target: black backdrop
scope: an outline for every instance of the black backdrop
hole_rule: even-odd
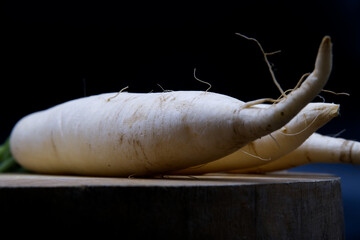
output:
[[[211,91],[226,94],[246,101],[266,97],[278,98],[279,92],[274,85],[260,51],[255,43],[234,35],[238,32],[258,39],[266,51],[282,50],[279,54],[269,57],[279,82],[284,89],[293,88],[302,74],[312,70],[319,43],[324,35],[330,35],[334,44],[334,67],[326,89],[350,93],[350,97],[321,93],[327,102],[341,103],[341,115],[321,130],[324,134],[334,134],[344,129],[343,137],[360,140],[360,127],[356,124],[360,119],[357,105],[360,101],[359,74],[360,59],[360,2],[353,0],[281,1],[280,0],[226,1],[200,2],[168,1],[162,2],[144,1],[66,1],[1,1],[1,76],[0,95],[2,106],[0,140],[5,140],[17,120],[27,114],[74,98],[106,92],[115,92],[126,86],[130,92],[144,92],[168,90],[205,90],[207,86],[195,80],[193,74],[195,67],[197,77],[212,84]]]
[[[331,35],[334,45],[334,66],[332,75],[326,88],[333,91],[350,93],[351,97],[337,96],[326,93],[322,94],[326,101],[340,103],[342,116],[331,124],[334,133],[350,126],[357,112],[354,108],[360,97],[356,85],[360,75],[358,70],[360,50],[360,38],[359,5],[356,1],[318,1],[224,1],[220,3],[174,2],[131,1],[124,3],[115,3],[104,1],[4,1],[1,13],[1,28],[2,34],[1,55],[1,101],[3,106],[1,116],[1,140],[6,137],[17,120],[24,115],[74,98],[106,92],[115,92],[126,86],[133,92],[163,91],[160,87],[169,90],[205,90],[207,86],[195,80],[192,73],[195,67],[197,77],[212,84],[211,91],[230,95],[245,101],[265,97],[279,97],[279,92],[273,83],[262,56],[256,44],[234,34],[238,32],[258,39],[266,51],[282,50],[279,54],[269,57],[279,82],[284,89],[293,87],[302,74],[311,71],[319,43],[324,35]],[[355,128],[345,133],[356,139],[359,130]]]

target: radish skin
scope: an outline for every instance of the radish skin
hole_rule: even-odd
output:
[[[293,91],[279,102],[265,109],[252,108],[258,101],[246,103],[231,97],[210,92],[192,91],[140,94],[123,92],[119,94],[113,93],[104,94],[73,100],[27,116],[20,120],[15,126],[10,136],[10,145],[12,154],[19,163],[28,170],[44,173],[64,173],[113,176],[150,175],[182,169],[216,160],[233,152],[247,144],[280,128],[288,122],[319,93],[326,83],[331,71],[332,61],[332,45],[329,37],[324,37],[319,49],[314,70],[297,90]]]
[[[360,142],[338,138],[326,136],[316,133],[314,133],[298,148],[286,155],[274,161],[255,168],[245,169],[241,169],[231,172],[244,173],[260,173],[284,170],[312,163],[337,163],[360,164]]]
[[[267,164],[285,155],[299,147],[309,136],[333,118],[338,116],[339,109],[339,105],[326,103],[310,103],[286,125],[280,129],[272,133],[254,141],[229,155],[214,161],[198,166],[193,167],[175,172],[174,174],[200,174],[230,171],[236,169],[252,168],[261,165]],[[255,107],[267,108],[268,106],[263,104],[254,106]]]
[[[91,175],[117,175],[121,176],[144,175],[161,172],[172,169],[183,168],[213,160],[233,151],[243,144],[241,138],[237,139],[235,134],[234,111],[238,109],[241,102],[235,99],[214,93],[194,92],[177,92],[142,94],[123,93],[107,102],[115,93],[97,95],[64,103],[47,110],[29,115],[19,122],[15,127],[11,135],[10,144],[12,152],[16,160],[27,169],[37,172],[56,173],[71,173]]]

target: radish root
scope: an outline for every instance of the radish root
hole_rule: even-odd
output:
[[[274,81],[282,95],[281,99],[260,99],[245,103],[237,99],[225,95],[204,91],[165,91],[161,93],[122,93],[127,87],[122,89],[117,93],[107,93],[73,100],[33,114],[26,116],[17,123],[10,136],[11,151],[16,160],[28,170],[51,174],[72,174],[106,176],[153,176],[170,172],[187,172],[205,173],[234,170],[239,168],[246,169],[272,162],[299,147],[313,132],[338,114],[339,105],[323,103],[309,103],[320,93],[327,81],[332,67],[332,46],[330,37],[324,37],[320,45],[312,73],[304,76],[288,95],[282,90],[275,77],[267,57],[274,53],[265,53],[258,40],[237,34],[257,43],[262,51]],[[283,126],[291,132],[299,132],[294,137],[282,134]],[[309,123],[316,119],[304,129],[304,115]],[[203,83],[207,83],[196,77],[194,68],[194,78]],[[256,158],[246,153],[262,157]],[[262,104],[270,101],[273,104]],[[237,155],[241,154],[241,162]]]

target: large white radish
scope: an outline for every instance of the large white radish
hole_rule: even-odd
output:
[[[236,169],[246,169],[255,167],[261,165],[267,164],[285,155],[299,147],[303,142],[317,130],[338,115],[339,105],[326,103],[309,103],[306,107],[287,124],[283,127],[270,134],[265,136],[250,143],[233,153],[217,160],[201,165],[178,171],[174,174],[202,174],[216,172],[224,172]],[[264,108],[269,107],[263,104],[254,106]]]
[[[212,161],[229,154],[259,137],[266,135],[281,127],[289,121],[319,93],[327,81],[332,67],[332,45],[329,37],[324,37],[319,49],[314,70],[299,88],[290,93],[279,102],[266,109],[251,108],[254,102],[246,104],[239,100],[220,94],[196,91],[187,91],[141,94],[127,93],[123,92],[114,98],[115,93],[97,95],[67,102],[46,110],[26,116],[15,125],[10,137],[10,145],[13,156],[21,165],[30,170],[45,173],[67,173],[93,175],[124,176],[135,175],[148,175],[182,169]]]

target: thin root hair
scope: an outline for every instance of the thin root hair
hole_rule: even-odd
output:
[[[258,40],[254,38],[248,37],[244,35],[239,33],[235,33],[235,34],[244,38],[248,40],[255,41],[259,47],[262,53],[263,53],[264,59],[268,67],[270,73],[272,77],[274,83],[280,92],[283,97],[286,97],[286,95],[285,93],[276,79],[276,78],[271,65],[268,59],[267,58],[268,55],[272,55],[280,52],[281,51],[276,51],[268,53],[265,52],[262,46]]]
[[[134,179],[136,175],[135,172],[134,174],[130,174],[128,177],[128,179]]]
[[[334,134],[330,136],[335,138],[338,137],[346,131],[346,129],[342,129],[342,130],[335,134]]]
[[[239,151],[241,151],[241,152],[250,156],[258,159],[264,161],[271,161],[271,158],[263,158],[257,155],[255,155],[240,149]]]
[[[161,88],[163,92],[173,92],[173,90],[165,90],[161,85],[157,83],[157,85]]]
[[[319,95],[316,96],[319,97],[323,102],[324,104],[326,102],[325,98],[323,96]]]
[[[295,90],[299,88],[302,83],[305,79],[307,77],[312,73],[306,73],[302,75],[294,89]]]
[[[306,127],[298,132],[294,133],[285,133],[281,131],[280,133],[287,136],[293,136],[298,135],[302,133],[308,129],[317,119],[319,117],[320,113],[318,113],[318,115],[309,123],[311,124],[307,124],[305,121],[305,125],[307,125]]]
[[[276,51],[264,53],[266,52],[263,53],[268,56],[270,55],[274,55],[282,52],[280,51],[282,50],[278,50]]]
[[[322,89],[322,92],[330,93],[336,95],[341,95],[350,96],[350,94],[345,92],[341,92],[339,93],[329,90]]]
[[[305,79],[307,77],[311,74],[310,73],[306,73],[304,74],[303,74],[301,78],[299,80],[295,87],[293,89],[289,89],[284,92],[285,94],[286,95],[289,91],[290,93],[299,88],[302,83]],[[280,95],[278,99],[279,100],[281,100],[283,97],[283,95]]]
[[[280,145],[274,136],[270,133],[269,136],[273,139],[271,140],[275,140],[274,141],[280,150],[280,147],[281,149]]]
[[[118,92],[118,93],[111,97],[107,99],[108,103],[111,99],[118,97],[117,96],[125,90],[129,88],[129,86],[127,86],[125,87]]]
[[[263,98],[264,99],[259,99],[247,102],[240,107],[243,109],[248,108],[253,106],[256,105],[261,104],[266,102],[277,103],[281,101],[279,99]]]
[[[209,86],[206,90],[205,92],[207,92],[211,89],[212,85],[209,83],[200,79],[196,76],[196,68],[194,68],[193,75],[196,80]]]

